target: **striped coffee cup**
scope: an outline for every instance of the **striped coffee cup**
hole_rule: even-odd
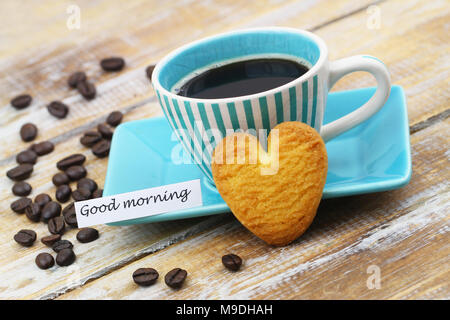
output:
[[[301,121],[316,129],[326,141],[352,128],[373,115],[385,104],[390,92],[390,77],[386,67],[379,59],[365,55],[354,56],[332,62],[328,62],[328,50],[323,40],[309,32],[289,28],[268,27],[242,30],[209,37],[186,45],[170,53],[157,64],[152,76],[152,83],[165,116],[183,146],[206,176],[212,181],[211,166],[212,153],[216,145],[223,137],[238,131],[254,133],[264,142],[271,128],[284,121]],[[196,99],[177,95],[174,90],[180,82],[199,72],[226,62],[268,57],[283,57],[293,60],[300,60],[311,68],[304,75],[282,86],[263,92],[246,96],[218,99]],[[353,71],[367,71],[375,76],[378,86],[376,91],[369,101],[353,112],[326,125],[322,124],[327,97],[329,90],[339,78]]]

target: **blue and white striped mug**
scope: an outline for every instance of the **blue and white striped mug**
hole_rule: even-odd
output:
[[[157,64],[152,76],[152,82],[165,116],[184,147],[208,178],[212,180],[211,167],[212,153],[216,145],[223,137],[237,131],[261,132],[262,128],[267,135],[271,128],[284,121],[300,121],[306,123],[316,129],[326,141],[352,128],[373,115],[385,104],[390,92],[390,77],[386,67],[379,59],[366,55],[355,56],[332,62],[328,62],[328,49],[323,40],[310,32],[289,28],[271,27],[242,30],[216,35],[185,45],[170,53]],[[304,75],[282,86],[263,92],[246,96],[218,99],[200,99],[181,96],[176,94],[175,89],[180,82],[209,68],[231,61],[268,57],[283,57],[293,60],[300,60],[310,68]],[[329,90],[339,78],[353,71],[366,71],[374,75],[378,86],[376,91],[369,101],[353,112],[327,125],[322,124]]]

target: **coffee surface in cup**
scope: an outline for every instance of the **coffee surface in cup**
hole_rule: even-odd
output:
[[[209,69],[185,82],[176,93],[179,95],[193,98],[212,99],[236,97],[253,94],[266,91],[281,86],[298,78],[307,72],[310,68],[300,63],[292,60],[275,58],[260,58],[258,59],[252,59],[235,62]]]

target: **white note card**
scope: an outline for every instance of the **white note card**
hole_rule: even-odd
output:
[[[75,202],[75,208],[78,225],[80,228],[90,226],[132,219],[156,215],[179,210],[202,206],[202,199],[200,179],[162,186],[109,196],[88,200]]]

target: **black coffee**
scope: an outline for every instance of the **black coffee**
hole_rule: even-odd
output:
[[[271,59],[257,59],[241,61],[228,64],[216,68],[210,69],[191,79],[181,86],[177,94],[183,96],[195,98],[211,99],[243,96],[257,93],[269,90],[283,85],[296,79],[304,74],[308,71],[308,67],[292,60],[269,58]]]

